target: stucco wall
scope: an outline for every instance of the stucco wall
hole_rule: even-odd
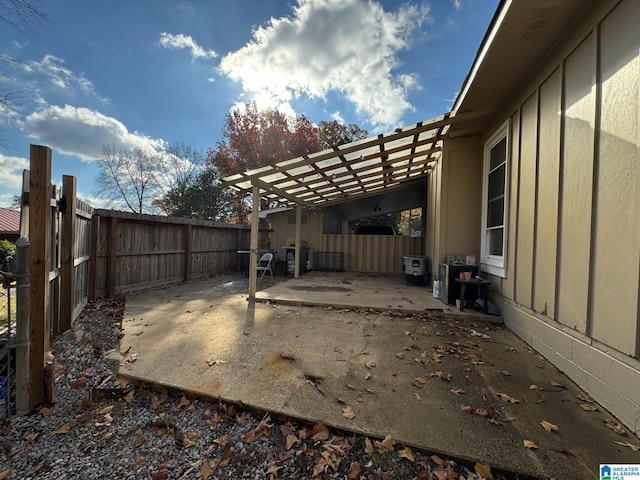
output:
[[[640,433],[640,331],[638,327],[640,279],[640,58],[640,3],[635,0],[595,2],[523,87],[501,116],[491,122],[497,125],[509,119],[511,149],[507,273],[504,278],[493,277],[493,300],[500,305],[507,325],[560,368],[636,433]]]

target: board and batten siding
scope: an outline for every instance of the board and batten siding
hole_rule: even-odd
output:
[[[507,326],[538,350],[638,435],[640,428],[640,154],[640,1],[624,0],[620,2],[595,2],[543,63],[505,109],[506,115],[492,119],[492,124],[499,125],[508,119],[510,124],[510,191],[507,272],[505,278],[492,277],[494,299],[500,306]]]

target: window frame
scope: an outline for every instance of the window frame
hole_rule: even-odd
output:
[[[511,150],[510,145],[510,125],[507,119],[484,144],[483,166],[481,242],[481,252],[480,265],[481,271],[505,278],[507,271],[507,258],[508,236],[510,171]],[[504,195],[503,218],[502,255],[493,255],[489,253],[490,244],[489,239],[489,232],[496,227],[487,227],[488,209],[488,202],[489,174],[495,171],[503,165],[505,166],[504,179]],[[504,138],[505,142],[505,161],[490,171],[491,152]]]

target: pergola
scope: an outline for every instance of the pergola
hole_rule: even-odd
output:
[[[296,278],[299,270],[300,230],[302,207],[315,210],[372,196],[412,187],[424,181],[441,153],[443,139],[453,136],[449,129],[453,123],[474,119],[487,113],[485,110],[461,113],[452,112],[387,133],[335,147],[331,149],[287,160],[224,178],[223,185],[252,195],[251,242],[249,267],[250,299],[255,298],[259,211],[260,200],[265,199],[271,204],[287,207],[296,207],[295,270]],[[477,129],[456,129],[455,136],[461,136]]]

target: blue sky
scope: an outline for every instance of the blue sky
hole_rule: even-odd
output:
[[[225,114],[238,103],[255,100],[260,105],[307,116],[313,122],[332,119],[356,124],[374,134],[421,121],[448,111],[470,68],[479,45],[497,7],[499,0],[442,0],[401,2],[388,0],[244,0],[240,1],[200,0],[148,0],[100,2],[81,0],[54,0],[42,8],[51,21],[27,35],[0,24],[0,55],[21,59],[15,66],[5,66],[0,90],[20,93],[19,111],[0,110],[0,206],[8,206],[20,191],[22,168],[28,168],[30,144],[47,145],[53,150],[52,182],[60,184],[63,173],[78,177],[78,194],[95,206],[95,163],[104,144],[124,148],[140,147],[161,150],[171,143],[182,142],[204,152],[221,138]]]

